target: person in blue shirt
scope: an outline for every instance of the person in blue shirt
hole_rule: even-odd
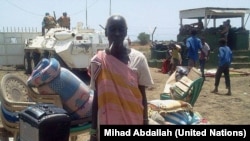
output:
[[[203,48],[201,40],[195,35],[197,35],[197,31],[194,29],[192,30],[191,31],[191,35],[188,39],[187,37],[186,44],[186,46],[188,51],[187,53],[188,61],[188,65],[189,71],[192,67],[196,67],[196,64],[199,60],[198,50],[199,51],[200,49],[202,53],[202,46]]]
[[[218,55],[218,65],[217,70],[215,76],[215,86],[214,90],[210,91],[213,93],[217,93],[218,92],[218,88],[220,81],[220,79],[222,75],[223,72],[224,74],[226,87],[228,90],[227,95],[231,95],[232,94],[231,91],[230,77],[229,72],[229,68],[231,64],[232,60],[232,52],[230,48],[228,47],[226,43],[227,43],[226,39],[223,38],[219,40],[219,46],[220,44]]]

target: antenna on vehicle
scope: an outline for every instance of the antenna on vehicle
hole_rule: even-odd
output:
[[[86,28],[88,28],[87,21],[87,0],[86,1]]]
[[[109,16],[111,16],[111,0],[110,0],[110,4],[109,11]]]

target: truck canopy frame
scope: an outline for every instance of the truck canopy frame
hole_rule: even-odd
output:
[[[183,19],[204,19],[204,29],[206,29],[211,18],[213,21],[213,27],[216,27],[216,19],[229,18],[241,18],[241,27],[244,28],[245,28],[245,26],[249,17],[250,11],[250,9],[248,8],[228,8],[210,7],[203,7],[205,8],[200,8],[192,9],[182,10],[179,12],[180,24],[182,27],[183,23]],[[246,20],[245,19],[245,15],[248,14],[248,16]]]

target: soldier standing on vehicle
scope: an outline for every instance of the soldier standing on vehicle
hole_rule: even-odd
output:
[[[56,22],[55,18],[48,13],[46,13],[44,19],[43,17],[42,26],[42,35],[45,35],[45,30],[47,29],[48,30],[52,28],[55,28],[56,26]]]
[[[228,37],[229,31],[231,27],[230,22],[230,20],[226,20],[228,21],[224,21],[222,26],[222,30],[220,31],[221,37],[222,38],[223,38],[227,41],[228,41]]]
[[[195,28],[198,32],[201,32],[204,28],[204,26],[201,18],[198,18],[198,21],[199,22],[190,24],[191,26]]]
[[[65,28],[70,29],[70,17],[68,17],[66,11],[65,13],[64,11],[63,16],[60,17],[57,21],[60,27],[64,27]]]

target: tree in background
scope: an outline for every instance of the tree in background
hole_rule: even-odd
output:
[[[140,42],[141,45],[145,45],[149,43],[150,41],[150,35],[145,33],[146,32],[143,32],[139,34],[138,37],[137,37]]]

